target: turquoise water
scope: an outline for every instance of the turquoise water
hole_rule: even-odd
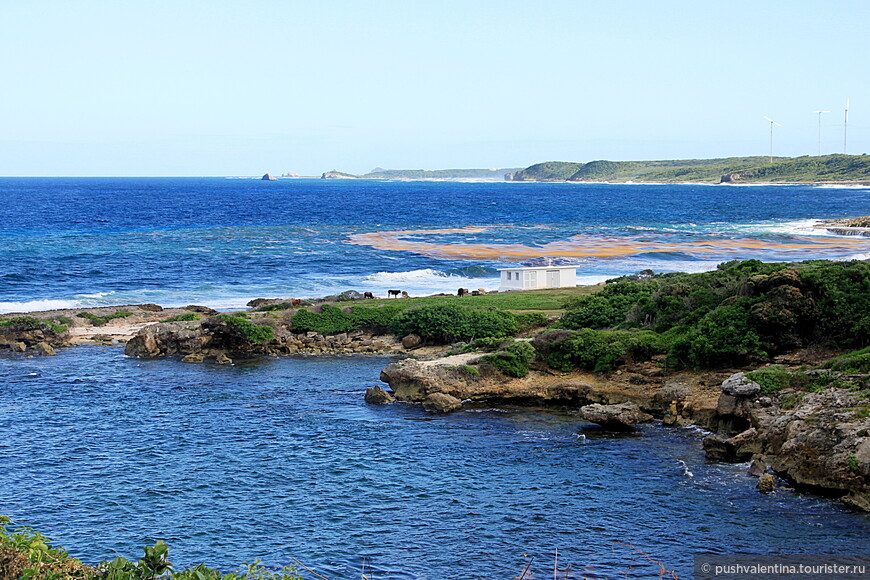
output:
[[[0,356],[0,512],[45,532],[85,561],[140,554],[141,546],[164,538],[176,566],[204,562],[226,569],[258,557],[275,567],[298,559],[330,578],[357,578],[366,557],[380,580],[513,578],[534,555],[536,578],[546,577],[555,548],[576,577],[650,577],[625,544],[631,544],[690,578],[693,553],[861,553],[870,538],[870,519],[826,499],[786,492],[759,495],[744,465],[707,464],[700,450],[700,431],[649,425],[634,437],[581,437],[582,422],[571,411],[479,408],[433,418],[414,405],[366,406],[362,396],[389,358],[267,359],[229,367],[127,359],[120,348],[78,347],[47,358]],[[259,296],[316,296],[351,289],[380,292],[396,287],[418,294],[498,285],[495,267],[540,256],[577,264],[580,280],[592,282],[643,269],[701,271],[729,259],[861,258],[870,253],[870,240],[830,236],[812,227],[817,219],[870,214],[868,189],[486,183],[482,184],[180,179],[0,179],[0,311],[148,302],[238,307]]]

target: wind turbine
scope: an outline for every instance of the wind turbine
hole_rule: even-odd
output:
[[[782,127],[782,125],[770,118],[766,116],[762,117],[770,123],[770,146],[769,161],[772,165],[773,141],[773,129],[774,125]]]
[[[818,156],[821,156],[821,114],[832,112],[828,110],[817,110],[813,112],[818,114]]]
[[[847,99],[845,110],[844,121],[844,142],[843,153],[846,154],[847,142],[847,135],[848,117],[850,101],[850,98]]]

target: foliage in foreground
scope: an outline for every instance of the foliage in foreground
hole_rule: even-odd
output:
[[[574,333],[547,342],[542,355],[552,367],[563,369],[577,367],[592,370],[608,370],[629,356],[639,359],[657,354],[666,354],[670,363],[676,366],[715,368],[748,364],[766,360],[769,356],[810,345],[822,345],[837,348],[860,348],[870,344],[870,264],[860,261],[844,262],[812,261],[794,264],[766,263],[750,260],[722,263],[716,271],[696,274],[635,275],[610,281],[600,293],[569,301],[559,326]],[[857,358],[850,364],[865,368],[870,362]]]
[[[0,577],[4,580],[153,580],[160,578],[171,580],[302,580],[293,567],[286,567],[279,570],[265,569],[258,560],[251,564],[243,564],[243,570],[226,573],[207,567],[203,564],[176,572],[168,559],[169,547],[160,540],[153,546],[145,546],[142,558],[135,562],[119,557],[109,561],[104,561],[96,566],[90,566],[71,556],[61,547],[53,546],[47,537],[31,528],[21,527],[10,529],[8,517],[0,516]]]
[[[214,319],[223,322],[242,337],[251,342],[263,344],[270,341],[275,338],[275,333],[273,328],[268,326],[257,325],[246,319],[228,314],[222,314],[214,317]]]

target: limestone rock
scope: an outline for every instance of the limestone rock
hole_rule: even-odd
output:
[[[216,355],[215,362],[218,364],[232,364],[233,360],[224,352],[221,352]]]
[[[773,474],[765,473],[759,477],[757,484],[757,488],[760,492],[765,493],[773,492],[776,488],[776,478]]]
[[[637,404],[632,402],[623,402],[625,403],[607,405],[599,404],[591,404],[580,408],[580,416],[587,421],[598,424],[605,428],[611,429],[624,430],[632,428],[636,424],[649,421],[654,417],[640,410]]]
[[[365,402],[371,404],[388,404],[394,402],[395,398],[385,390],[379,386],[375,386],[366,389],[365,398]]]
[[[747,378],[744,373],[740,372],[733,375],[723,382],[721,388],[723,393],[736,397],[748,397],[753,396],[759,393],[761,389],[759,384]]]
[[[417,348],[422,345],[422,339],[419,335],[412,333],[402,338],[402,345],[404,348],[409,350]]]
[[[444,393],[432,393],[423,400],[423,406],[426,411],[437,413],[449,413],[458,409],[463,405],[460,399]]]
[[[202,363],[204,360],[204,355],[201,353],[190,353],[182,358],[181,361],[187,363]]]
[[[18,352],[22,353],[26,351],[27,347],[24,342],[16,341],[9,342],[9,346],[12,352]]]
[[[33,348],[39,355],[46,356],[51,356],[56,355],[56,350],[49,344],[45,342],[38,342]]]
[[[271,173],[267,173],[262,176],[261,180],[272,181],[277,181],[277,178],[270,174]]]

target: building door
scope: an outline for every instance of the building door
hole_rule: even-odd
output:
[[[546,286],[550,288],[556,288],[560,286],[560,272],[557,270],[548,270],[546,274]]]
[[[524,271],[524,281],[523,288],[531,288],[533,289],[538,287],[537,282],[537,272],[533,270],[529,271]]]

